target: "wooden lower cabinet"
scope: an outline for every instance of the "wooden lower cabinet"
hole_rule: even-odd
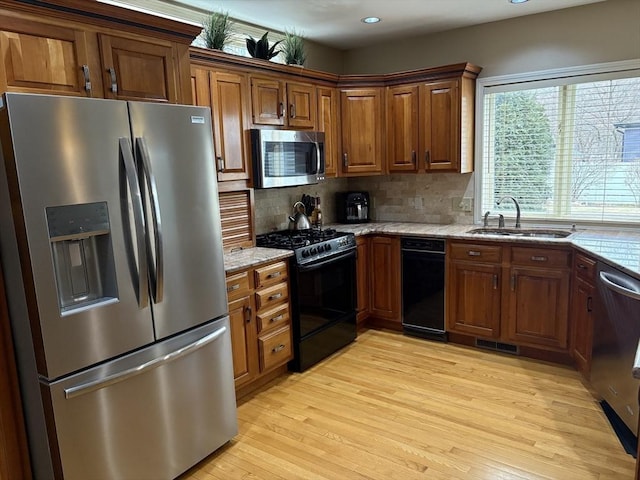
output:
[[[577,368],[586,378],[590,377],[591,358],[592,350],[594,317],[593,319],[594,300],[596,302],[596,260],[581,254],[576,254],[574,259],[571,298],[571,338],[570,342],[571,354]]]
[[[227,275],[227,293],[229,301],[234,376],[236,389],[244,388],[275,369],[284,365],[293,358],[292,337],[290,315],[288,272],[287,261],[277,261]]]
[[[501,269],[500,265],[473,263],[462,261],[452,260],[448,268],[446,289],[448,300],[448,329],[484,338],[498,338],[500,334],[500,324],[501,290],[500,286]]]
[[[370,314],[370,248],[369,244],[370,242],[368,237],[358,236],[356,240],[357,257],[356,262],[357,304],[357,326],[359,330],[365,323]]]
[[[401,271],[400,238],[389,236],[372,236],[369,241],[370,265],[370,303],[371,321],[376,325],[401,330]]]
[[[571,250],[538,246],[507,246],[485,243],[450,242],[448,247],[447,266],[447,323],[448,331],[521,346],[566,353],[569,351],[569,302],[571,259]]]

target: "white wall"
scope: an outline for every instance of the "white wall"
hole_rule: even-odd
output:
[[[344,63],[344,73],[384,73],[438,66],[462,62],[468,62],[484,67],[481,76],[492,76],[640,58],[640,0],[608,0],[604,2],[496,22],[356,49],[345,52]]]

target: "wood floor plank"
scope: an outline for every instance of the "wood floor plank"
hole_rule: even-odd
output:
[[[181,480],[251,479],[256,480],[405,480],[418,479],[449,480],[630,480],[634,478],[635,460],[624,452],[592,393],[572,368],[483,350],[407,337],[397,333],[379,330],[367,330],[351,345],[305,372],[289,374],[276,380],[241,403],[238,408],[239,434],[227,445],[181,476]]]

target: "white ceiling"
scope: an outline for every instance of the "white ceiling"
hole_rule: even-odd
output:
[[[230,17],[277,31],[294,30],[309,39],[338,49],[350,49],[394,39],[444,31],[456,28],[599,2],[604,0],[530,0],[526,3],[515,5],[506,0],[214,0],[162,0],[162,2],[176,6],[186,5],[202,11],[228,12]],[[380,23],[369,25],[362,23],[360,19],[369,16],[376,16],[382,19]]]

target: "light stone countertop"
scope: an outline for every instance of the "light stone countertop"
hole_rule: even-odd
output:
[[[478,225],[462,225],[458,224],[448,225],[401,222],[371,222],[360,224],[331,224],[324,227],[352,233],[356,235],[379,234],[434,237],[438,238],[485,241],[489,240],[494,242],[555,246],[573,246],[597,259],[605,262],[627,273],[640,279],[640,231],[626,230],[609,230],[593,228],[578,228],[576,232],[565,238],[513,237],[501,235],[475,234],[467,233]],[[257,247],[225,253],[225,269],[227,273],[292,256],[293,252],[288,250]]]
[[[293,256],[293,251],[289,250],[281,249],[258,247],[252,247],[228,252],[224,254],[224,263],[226,273],[230,273],[254,266],[275,261]]]

